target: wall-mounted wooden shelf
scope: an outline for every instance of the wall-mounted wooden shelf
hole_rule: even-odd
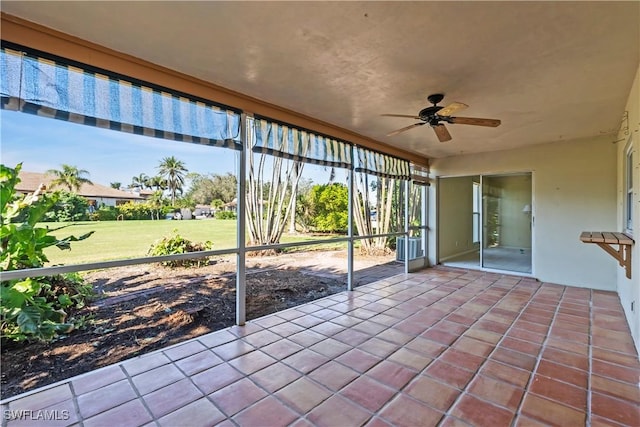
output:
[[[625,268],[627,278],[631,279],[631,268],[632,248],[634,241],[631,237],[624,233],[614,232],[582,232],[580,236],[580,240],[585,243],[595,243],[616,259],[619,263],[619,265]],[[617,250],[610,245],[617,245]]]

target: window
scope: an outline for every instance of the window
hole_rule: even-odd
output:
[[[480,205],[481,197],[481,188],[479,183],[473,182],[473,219],[473,243],[480,243],[480,217],[481,203]]]
[[[635,153],[632,144],[629,144],[629,148],[626,153],[625,160],[624,175],[624,195],[625,199],[624,204],[624,230],[630,233],[633,231],[633,225],[634,207],[633,202],[634,198],[633,195],[634,191],[633,187],[634,181],[634,157]]]

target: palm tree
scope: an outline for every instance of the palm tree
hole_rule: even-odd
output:
[[[163,190],[167,189],[167,183],[165,179],[161,176],[156,175],[150,178],[149,179],[149,185],[157,191],[159,190]]]
[[[182,193],[182,188],[184,184],[186,172],[188,172],[188,170],[183,162],[177,159],[173,156],[169,157],[165,157],[160,163],[158,167],[159,175],[166,178],[166,184],[171,194],[171,199],[172,205],[175,205],[176,193],[178,192]]]
[[[88,178],[89,172],[83,169],[79,169],[75,166],[64,164],[62,164],[60,170],[54,169],[50,169],[45,174],[52,175],[55,177],[51,182],[51,186],[62,186],[67,188],[71,192],[78,191],[83,184],[93,184]]]
[[[111,182],[110,184],[111,188],[120,190],[122,184],[120,183],[122,182]]]
[[[135,188],[144,189],[144,188],[150,186],[148,185],[149,177],[144,173],[142,173],[137,176],[132,177],[132,180],[131,187]]]
[[[152,219],[160,220],[160,213],[164,204],[164,196],[162,190],[157,190],[147,200],[149,204],[152,209]]]

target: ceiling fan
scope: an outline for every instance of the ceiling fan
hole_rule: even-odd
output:
[[[429,124],[434,130],[440,142],[448,141],[452,139],[450,133],[442,122],[453,124],[461,124],[492,127],[496,127],[500,125],[502,121],[495,119],[476,118],[466,117],[454,117],[452,114],[463,109],[468,108],[468,105],[458,102],[454,102],[444,107],[436,105],[444,98],[444,94],[431,94],[427,99],[433,105],[423,109],[416,115],[388,114],[382,114],[382,116],[412,118],[423,121],[390,132],[387,136],[392,136],[422,125]]]

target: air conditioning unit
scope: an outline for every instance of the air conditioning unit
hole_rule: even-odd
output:
[[[423,256],[422,243],[422,237],[415,237],[413,238],[409,238],[409,259],[415,259]],[[398,237],[396,241],[396,261],[405,261],[405,237]]]

